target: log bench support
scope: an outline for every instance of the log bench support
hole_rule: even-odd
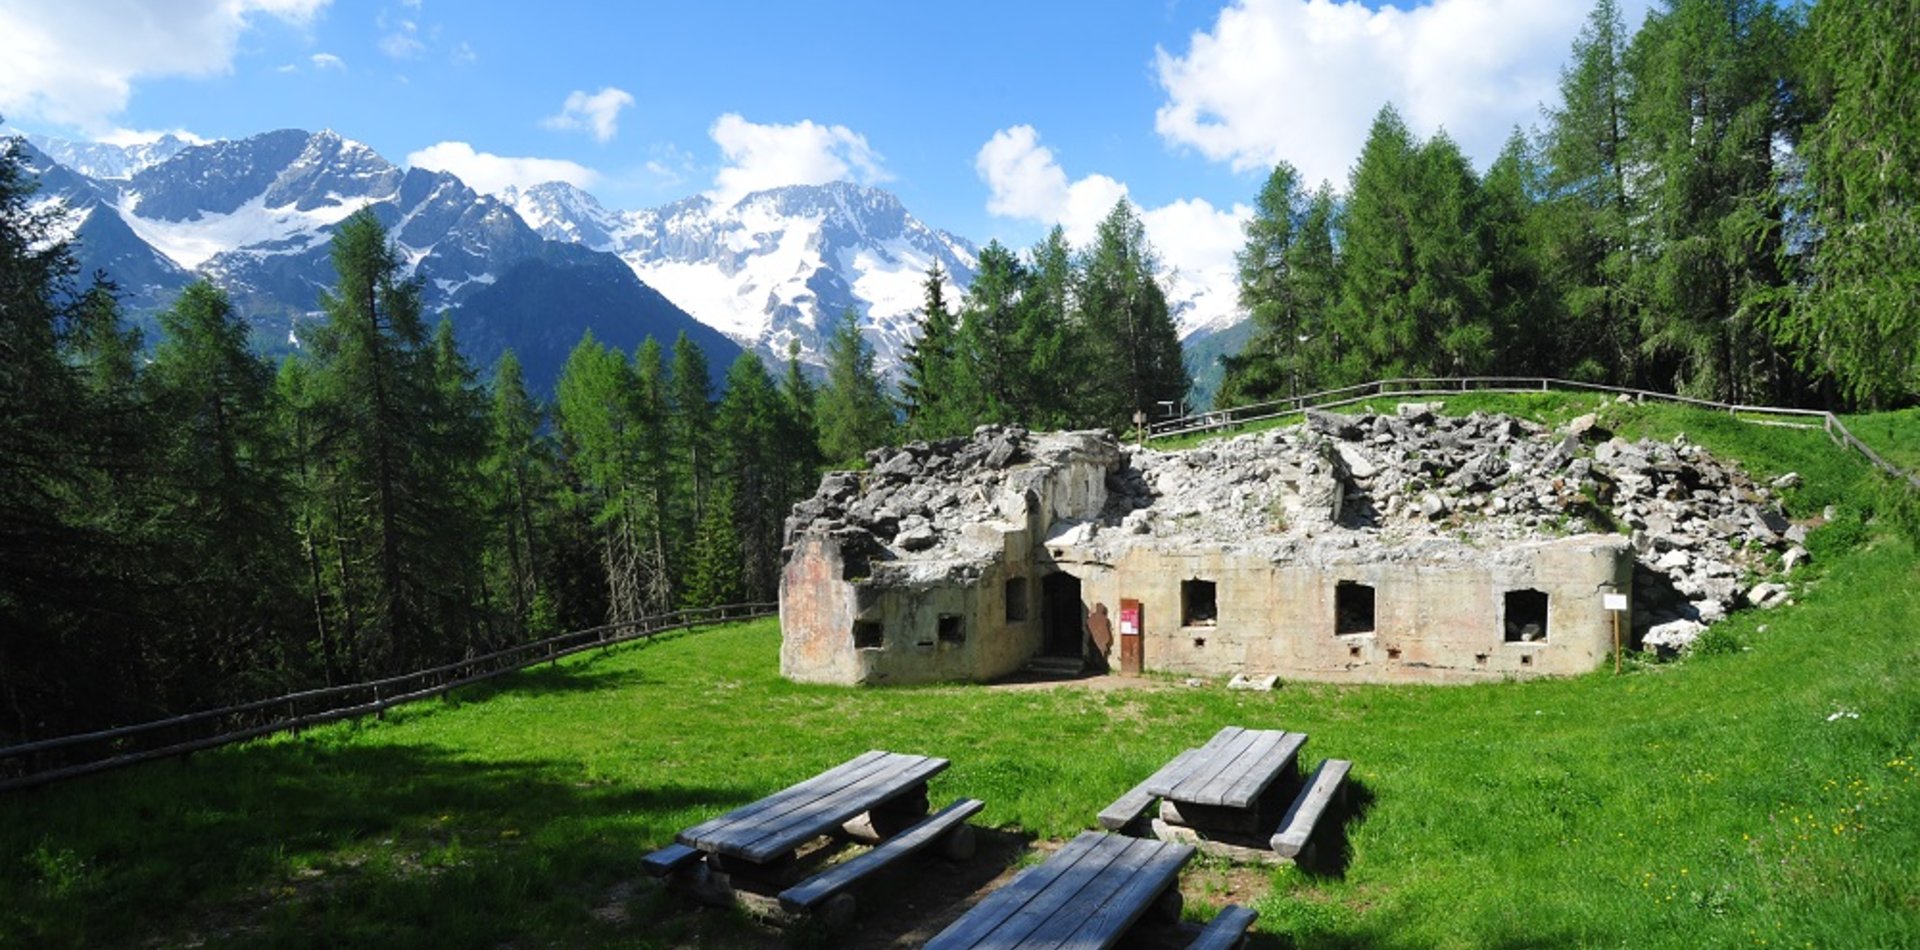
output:
[[[1310,839],[1320,819],[1343,789],[1345,780],[1352,766],[1350,760],[1326,759],[1321,765],[1287,811],[1270,843],[1273,850],[1283,857],[1298,859],[1308,848]]]
[[[855,909],[852,895],[844,892],[864,879],[906,857],[939,843],[946,857],[955,860],[966,860],[972,856],[974,843],[973,828],[966,821],[984,807],[984,802],[963,797],[946,808],[882,842],[866,853],[838,864],[780,893],[778,897],[782,909],[795,914],[811,911],[830,927],[840,927],[850,922]]]
[[[1225,906],[1189,946],[1186,950],[1233,950],[1243,945],[1246,933],[1258,915],[1257,911],[1234,904]]]

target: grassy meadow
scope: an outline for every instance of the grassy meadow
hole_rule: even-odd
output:
[[[745,914],[690,909],[643,882],[637,859],[681,829],[874,747],[947,756],[954,764],[932,786],[936,806],[963,794],[987,801],[977,823],[1029,841],[1065,839],[1092,825],[1096,811],[1174,754],[1229,724],[1310,732],[1304,759],[1351,758],[1366,807],[1346,828],[1344,869],[1325,874],[1288,867],[1255,871],[1256,947],[1920,947],[1920,559],[1908,541],[1883,527],[1890,489],[1817,433],[1765,428],[1666,406],[1610,406],[1607,423],[1624,436],[1688,437],[1743,459],[1758,476],[1794,469],[1807,479],[1788,499],[1794,517],[1835,516],[1814,533],[1793,606],[1736,614],[1682,662],[1629,661],[1627,674],[1460,687],[1342,686],[1290,683],[1264,695],[1158,677],[1123,690],[957,686],[855,690],[794,685],[777,677],[778,627],[772,620],[714,628],[547,665],[372,719],[284,736],[0,798],[0,946],[739,946],[782,940]],[[1596,407],[1594,396],[1450,398],[1447,410],[1509,409],[1549,422]],[[1219,904],[1223,867],[1201,858],[1185,874],[1189,916],[1204,920]]]

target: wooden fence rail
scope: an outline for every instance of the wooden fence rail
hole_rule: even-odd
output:
[[[157,759],[176,756],[275,733],[384,711],[389,708],[595,648],[605,648],[670,631],[769,616],[778,609],[774,603],[758,603],[685,610],[571,632],[430,668],[376,680],[302,691],[271,698],[137,724],[22,743],[0,749],[0,793]]]
[[[1652,391],[1544,377],[1461,377],[1453,378],[1401,378],[1381,380],[1245,406],[1187,415],[1155,423],[1145,428],[1148,440],[1227,429],[1321,409],[1335,408],[1383,397],[1449,396],[1467,392],[1536,393],[1559,389],[1627,395],[1637,401],[1655,400],[1728,413],[1737,420],[1753,424],[1822,429],[1836,445],[1858,452],[1877,468],[1920,492],[1920,476],[1899,468],[1862,442],[1830,411],[1732,404]],[[1806,422],[1785,421],[1802,417]]]

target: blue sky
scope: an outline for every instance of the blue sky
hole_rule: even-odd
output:
[[[1513,124],[1533,124],[1589,4],[1554,0],[1438,0],[1401,6],[1320,0],[907,3],[894,2],[508,3],[439,0],[0,0],[0,111],[15,128],[79,139],[127,140],[170,129],[216,139],[287,127],[332,128],[398,162],[448,168],[485,190],[552,177],[574,180],[616,208],[646,207],[700,192],[725,196],[768,185],[846,176],[893,189],[922,220],[973,238],[1028,244],[1056,221],[1080,236],[1123,193],[1148,213],[1150,234],[1172,264],[1194,273],[1229,262],[1247,206],[1275,158],[1341,184],[1374,111],[1391,98],[1422,135],[1444,127],[1484,166]],[[1629,0],[1630,25],[1643,15],[1645,0]]]

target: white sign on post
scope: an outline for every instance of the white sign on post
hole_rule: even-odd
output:
[[[1603,609],[1610,611],[1625,611],[1629,609],[1628,595],[1617,593],[1603,594]]]

